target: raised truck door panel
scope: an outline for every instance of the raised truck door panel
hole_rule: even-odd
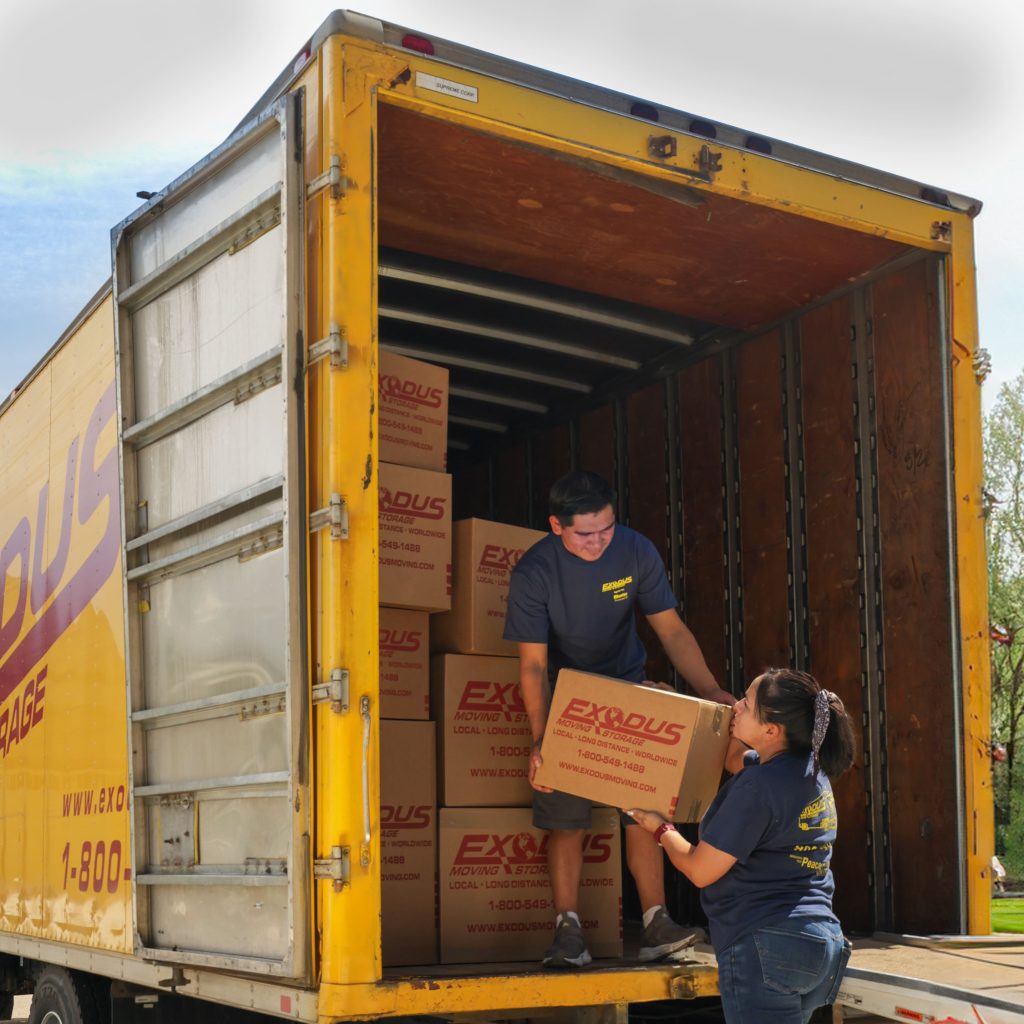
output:
[[[298,344],[301,328],[302,151],[295,100],[287,97],[185,174],[114,231],[116,326],[123,482],[128,689],[133,755],[131,782],[136,927],[143,957],[297,977],[307,974],[307,852],[305,632],[301,624],[305,541]]]

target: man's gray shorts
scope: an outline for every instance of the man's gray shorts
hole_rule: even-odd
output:
[[[558,791],[546,793],[533,790],[533,826],[545,830],[562,830],[589,829],[591,825],[592,800]],[[636,825],[635,821],[620,813],[620,822],[624,825]]]

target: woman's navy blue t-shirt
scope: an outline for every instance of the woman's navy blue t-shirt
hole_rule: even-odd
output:
[[[609,546],[597,561],[585,561],[567,551],[560,537],[550,534],[535,544],[521,558],[511,575],[504,639],[516,642],[548,644],[549,675],[553,680],[561,668],[573,668],[636,682],[643,681],[646,653],[635,628],[635,607],[648,616],[677,606],[666,576],[664,564],[650,540],[635,531],[617,524]]]
[[[737,858],[736,864],[719,880],[701,890],[701,903],[710,923],[712,943],[717,954],[754,929],[791,917],[836,920],[832,907],[834,884],[829,864],[837,827],[836,809],[830,784],[825,774],[814,771],[810,758],[780,753],[762,765],[751,751],[743,770],[725,783],[701,820],[699,839]]]

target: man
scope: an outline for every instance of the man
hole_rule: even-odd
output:
[[[635,683],[644,682],[646,653],[635,628],[637,607],[653,628],[673,665],[699,696],[732,706],[736,698],[718,687],[693,636],[680,619],[662,560],[649,540],[629,528],[615,525],[614,494],[606,482],[590,472],[573,471],[554,483],[550,493],[550,534],[527,551],[512,573],[504,637],[518,643],[521,692],[533,735],[528,774],[533,788],[534,826],[550,831],[548,858],[556,917],[555,938],[542,963],[550,967],[580,967],[591,961],[577,913],[584,833],[591,821],[589,800],[538,786],[535,781],[554,682],[561,667],[589,671]],[[665,909],[663,854],[651,835],[624,817],[627,863],[636,883],[645,921],[639,957],[643,962],[663,959],[703,938],[702,930],[685,928],[672,921]]]

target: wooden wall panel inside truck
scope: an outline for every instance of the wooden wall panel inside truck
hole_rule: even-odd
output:
[[[678,966],[601,962],[581,976],[539,971],[534,963],[383,968],[380,923],[377,363],[382,348],[445,365],[451,373],[450,453],[456,518],[475,515],[544,529],[547,488],[570,465],[595,469],[616,486],[619,518],[647,533],[663,553],[673,588],[717,678],[738,693],[766,663],[805,667],[842,696],[859,726],[857,766],[836,788],[842,821],[835,859],[838,911],[851,930],[987,933],[992,822],[988,769],[988,675],[972,226],[977,204],[905,180],[501,60],[357,15],[333,14],[225,144],[127,219],[115,232],[114,301],[100,302],[0,410],[1,715],[22,724],[3,744],[0,977],[28,985],[39,964],[308,1022],[428,1014],[492,1019],[715,993],[709,958]],[[102,476],[115,449],[115,424],[92,414],[118,380],[121,493],[79,511],[66,569],[125,512],[119,564],[95,601],[71,615],[67,633],[83,639],[73,671],[103,699],[81,703],[48,672],[44,718],[26,731],[24,686],[41,667],[18,652],[48,610],[50,570],[34,570],[22,525],[51,510],[39,566],[62,564],[57,501],[75,460]],[[116,831],[89,833],[63,810],[62,794],[126,787]],[[119,841],[127,876],[83,903],[82,844]],[[87,768],[75,763],[81,739],[62,742],[72,720],[76,736],[104,736],[103,758]],[[692,887],[674,885],[671,900],[686,916],[697,910]],[[68,420],[39,448],[52,407]],[[670,677],[651,636],[650,675]]]

